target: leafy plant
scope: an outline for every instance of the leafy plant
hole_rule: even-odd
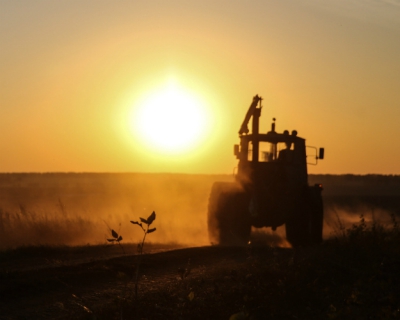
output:
[[[137,300],[138,294],[139,272],[139,270],[142,258],[144,245],[147,234],[148,234],[152,233],[156,231],[156,228],[150,228],[151,224],[153,223],[156,218],[156,213],[153,211],[151,215],[146,219],[142,218],[140,218],[140,222],[138,221],[129,221],[133,224],[138,225],[142,229],[144,234],[143,237],[142,242],[138,244],[139,257],[138,261],[136,265],[135,278],[135,297]]]
[[[154,228],[150,229],[150,225],[152,224],[156,217],[156,215],[154,211],[152,213],[147,219],[141,218],[140,219],[141,222],[135,221],[129,221],[133,224],[140,226],[144,233],[144,236],[141,243],[138,247],[139,247],[139,254],[142,255],[143,253],[143,248],[144,244],[147,234],[151,233],[157,230]],[[144,225],[143,224],[147,225],[147,228],[142,226]]]
[[[122,236],[118,234],[115,230],[112,229],[110,230],[113,238],[110,238],[106,240],[110,242],[118,243],[118,244],[121,248],[124,254],[125,254],[125,251],[120,242],[123,240]]]
[[[107,241],[110,242],[114,243],[118,243],[118,244],[121,248],[124,254],[126,254],[125,251],[120,242],[123,240],[122,236],[115,231],[115,230],[110,228],[110,227],[107,223],[107,222],[103,220],[103,221],[106,225],[110,231],[111,233],[112,238],[107,238]],[[121,224],[120,225],[121,227]]]

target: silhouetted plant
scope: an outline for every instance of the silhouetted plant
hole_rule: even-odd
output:
[[[140,226],[144,233],[144,235],[141,243],[138,244],[139,257],[138,261],[136,265],[135,278],[135,297],[137,300],[138,293],[139,271],[140,266],[142,258],[144,245],[147,234],[153,233],[157,229],[155,228],[150,228],[151,224],[153,223],[156,218],[156,215],[154,211],[153,211],[151,215],[146,219],[142,218],[140,218],[140,222],[138,221],[129,221],[133,224]]]
[[[361,236],[365,235],[365,234],[368,230],[366,222],[363,214],[361,214],[359,223],[355,224],[353,224],[352,228],[347,230],[348,237],[351,239],[355,239],[360,237]]]
[[[121,248],[124,254],[125,254],[124,248],[122,246],[120,242],[121,241],[123,240],[122,236],[118,234],[115,230],[111,229],[111,233],[113,238],[110,238],[106,240],[110,242],[118,243],[118,244]]]
[[[334,227],[335,232],[338,238],[339,237],[346,237],[346,228],[343,221],[339,216],[338,212],[334,209],[333,210],[334,214],[336,218],[336,224]]]

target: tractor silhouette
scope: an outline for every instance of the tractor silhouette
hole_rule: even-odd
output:
[[[244,245],[249,242],[252,228],[271,227],[273,231],[280,226],[285,225],[286,231],[286,237],[292,246],[304,246],[321,243],[322,239],[323,219],[322,185],[318,184],[312,186],[308,186],[307,160],[305,139],[298,136],[295,130],[290,133],[286,130],[282,133],[275,132],[275,118],[268,133],[259,133],[259,119],[261,115],[261,107],[262,98],[256,95],[248,110],[239,132],[240,144],[234,146],[234,153],[239,162],[234,182],[215,182],[212,187],[208,208],[208,230],[210,242],[217,245]],[[320,148],[317,156],[317,148],[312,147],[315,151],[314,164],[324,157],[324,149]],[[248,124],[252,117],[252,132],[249,133]]]

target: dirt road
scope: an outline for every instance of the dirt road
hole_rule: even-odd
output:
[[[102,314],[106,308],[119,312],[121,302],[126,299],[138,304],[134,311],[142,315],[149,314],[149,301],[154,301],[155,295],[160,297],[160,310],[155,309],[157,302],[152,306],[150,319],[169,315],[173,318],[178,307],[185,309],[185,304],[198,304],[200,293],[192,282],[208,282],[214,295],[224,287],[224,282],[231,282],[238,270],[248,264],[251,259],[251,252],[245,248],[225,248],[209,247],[189,248],[144,255],[139,269],[140,275],[138,297],[136,302],[133,292],[134,283],[132,279],[139,256],[130,255],[108,258],[100,254],[98,246],[91,249],[86,247],[86,259],[83,250],[66,253],[67,249],[60,249],[60,253],[55,249],[48,249],[47,255],[43,252],[35,258],[20,255],[2,261],[1,286],[1,319],[57,319],[86,317],[98,313]],[[279,256],[279,260],[290,259],[292,253],[288,250],[264,248],[266,259]],[[175,305],[171,305],[169,311],[161,307],[163,299],[175,297]],[[119,248],[115,247],[109,255],[117,254]],[[157,251],[164,249],[151,248]],[[126,315],[127,320],[131,316]],[[107,315],[113,317],[117,315]]]
[[[394,241],[379,247],[362,246],[329,241],[318,247],[298,249],[273,248],[269,246],[184,248],[144,255],[139,270],[138,297],[134,293],[134,280],[132,281],[138,256],[128,254],[108,259],[98,253],[90,256],[88,248],[75,251],[71,249],[34,249],[1,255],[0,319],[266,319],[321,319],[325,318],[364,319],[369,317],[391,319],[400,318],[400,297],[397,289],[400,282],[398,271],[399,261],[397,239],[383,241]],[[118,254],[116,245],[111,254]],[[105,250],[93,247],[93,251]]]

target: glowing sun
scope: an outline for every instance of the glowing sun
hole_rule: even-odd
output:
[[[175,84],[170,84],[165,87],[149,94],[139,102],[135,109],[132,119],[132,129],[139,138],[141,142],[151,149],[168,153],[181,153],[186,152],[198,146],[202,139],[204,139],[207,131],[207,119],[206,108],[200,99],[188,91]]]

